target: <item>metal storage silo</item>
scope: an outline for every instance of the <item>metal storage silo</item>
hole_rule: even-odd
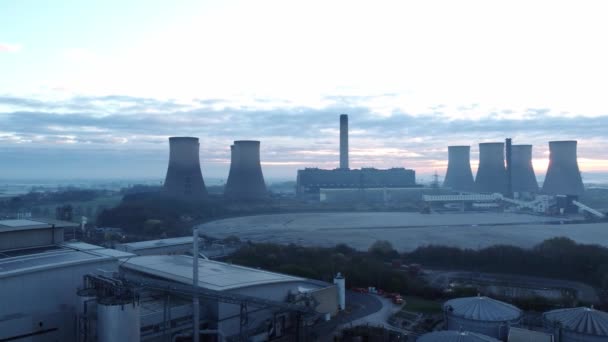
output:
[[[471,192],[475,191],[475,186],[470,163],[470,146],[448,146],[448,166],[443,186],[451,188],[455,190],[462,191]]]
[[[483,334],[497,339],[506,340],[510,326],[518,324],[522,316],[522,311],[514,306],[488,297],[480,296],[475,297],[457,298],[448,301],[444,303],[443,308],[445,314],[448,330],[463,330]]]
[[[504,143],[500,142],[501,143],[479,143],[479,165],[475,181],[475,187],[477,192],[486,193],[500,193],[505,194],[507,191],[507,177],[504,158]]]
[[[512,187],[514,192],[525,193],[525,192],[532,193],[536,193],[539,189],[532,163],[532,145],[512,145]]]
[[[543,323],[546,329],[553,333],[556,338],[556,342],[583,342],[608,341],[608,313],[585,307],[560,309],[547,312],[543,314]]]
[[[550,155],[550,159],[548,168],[543,186],[543,192],[552,195],[574,195],[578,196],[582,195],[584,191],[584,187],[577,161],[577,141],[549,141]]]
[[[261,166],[260,155],[260,141],[249,141],[243,140],[241,141],[235,141],[231,151],[231,164],[229,176],[225,187],[224,196],[228,199],[239,201],[245,201],[265,199],[268,195]]]
[[[416,340],[416,342],[500,342],[500,340],[481,334],[464,331],[435,331],[423,335]]]
[[[172,197],[183,199],[196,199],[205,197],[207,194],[200,166],[199,149],[199,139],[194,137],[169,137],[170,147],[170,152],[169,163],[163,189],[164,193]]]
[[[140,305],[138,301],[126,302],[119,301],[112,303],[97,303],[97,331],[98,337],[97,341],[102,342],[129,341],[137,342],[140,341]]]

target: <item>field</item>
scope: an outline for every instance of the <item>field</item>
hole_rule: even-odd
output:
[[[357,213],[315,213],[248,216],[215,221],[201,225],[203,234],[221,238],[234,235],[246,241],[279,243],[286,244],[292,243],[308,246],[333,246],[340,243],[344,243],[361,250],[366,250],[375,240],[389,240],[398,251],[410,251],[420,246],[434,244],[476,249],[498,244],[506,244],[523,247],[530,247],[552,237],[565,236],[581,243],[597,243],[608,247],[608,223],[576,224],[567,220],[543,216],[509,213],[458,213],[430,214],[391,212]]]

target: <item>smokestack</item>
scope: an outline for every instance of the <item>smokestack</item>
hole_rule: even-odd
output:
[[[169,163],[164,185],[164,193],[173,197],[185,199],[192,199],[205,197],[207,194],[200,167],[199,152],[199,139],[194,137],[169,137],[170,151]]]
[[[470,164],[470,146],[448,146],[448,166],[443,186],[451,188],[460,191],[471,192],[475,190],[475,186],[472,172]]]
[[[577,161],[577,141],[549,141],[550,155],[550,159],[548,168],[543,186],[543,192],[547,194],[558,195],[582,195],[584,191],[584,187]]]
[[[515,192],[528,192],[533,193],[538,192],[538,185],[532,163],[532,145],[513,145],[512,148],[511,178],[512,182],[512,190]]]
[[[348,136],[348,115],[342,114],[340,117],[340,169],[349,169],[349,158],[348,153],[349,155]]]
[[[506,153],[505,151],[506,159],[506,165],[507,185],[507,196],[511,198],[513,197],[512,171],[512,139],[508,137],[505,141],[506,147]]]
[[[504,143],[479,143],[479,165],[475,182],[476,191],[484,193],[501,193],[505,194],[507,190],[507,179],[504,161]]]
[[[268,195],[262,171],[260,159],[260,141],[235,141],[231,149],[231,164],[229,176],[225,187],[224,196],[228,199],[239,201],[245,201],[265,199]]]

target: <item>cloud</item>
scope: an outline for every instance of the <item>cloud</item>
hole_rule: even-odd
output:
[[[553,115],[549,108],[515,110],[511,109],[495,109],[504,115],[453,118],[450,114],[451,108],[439,105],[424,113],[408,113],[395,109],[388,115],[379,115],[371,108],[361,104],[331,102],[322,108],[278,105],[263,100],[263,107],[241,106],[222,99],[198,99],[187,102],[115,95],[110,96],[82,96],[54,101],[20,97],[0,96],[0,108],[11,108],[0,113],[0,148],[25,150],[24,155],[45,155],[41,151],[67,151],[65,155],[109,156],[120,162],[114,166],[121,169],[150,153],[155,153],[155,174],[162,174],[166,163],[167,137],[174,135],[200,136],[202,164],[220,177],[225,171],[229,157],[229,146],[233,140],[257,139],[262,141],[262,157],[266,172],[295,176],[295,170],[304,167],[335,167],[337,163],[338,133],[338,114],[349,113],[351,134],[351,162],[355,167],[366,166],[384,167],[403,166],[417,169],[421,173],[428,173],[445,168],[448,144],[472,144],[472,158],[476,160],[477,142],[502,141],[507,137],[512,137],[515,143],[534,143],[534,159],[547,159],[547,141],[578,138],[580,159],[589,165],[589,170],[596,171],[608,166],[603,147],[608,141],[604,128],[608,126],[608,116],[586,117]],[[141,172],[141,168],[134,166],[126,170],[134,173]],[[62,154],[49,153],[60,163]],[[461,110],[477,109],[473,103]],[[98,151],[114,151],[109,154]]]
[[[11,53],[15,53],[21,51],[22,47],[21,45],[17,44],[0,43],[0,53],[5,52]]]

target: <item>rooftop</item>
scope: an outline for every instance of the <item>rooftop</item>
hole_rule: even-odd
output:
[[[132,257],[134,254],[104,248],[83,243],[67,243],[61,245],[51,246],[47,246],[43,248],[30,248],[26,249],[9,251],[0,253],[0,278],[10,277],[20,274],[39,271],[54,268],[64,267],[79,264]]]
[[[277,283],[281,283],[299,281],[305,281],[305,279],[297,277],[214,261],[211,260],[199,259],[199,286],[212,290],[221,291],[231,290],[245,287]],[[185,284],[192,284],[192,274],[193,260],[191,256],[175,255],[169,256],[143,256],[133,257],[120,266],[124,268],[140,272]]]
[[[79,224],[71,222],[57,220],[51,219],[12,219],[8,220],[0,220],[0,232],[16,231],[23,230],[44,229],[48,229],[54,227],[75,227],[79,226]]]
[[[193,244],[193,236],[186,236],[184,237],[180,237],[164,239],[156,240],[141,241],[122,244],[123,249],[131,250],[131,251],[151,248],[155,248],[169,246],[188,244]]]

